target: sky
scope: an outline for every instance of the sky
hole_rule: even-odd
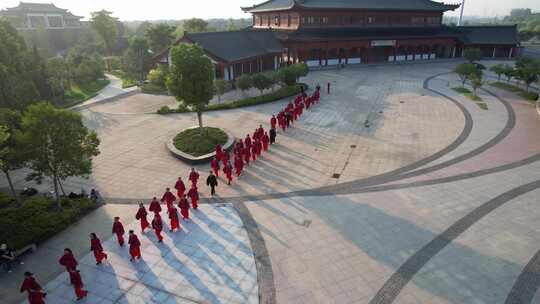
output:
[[[69,10],[76,15],[83,16],[88,19],[90,12],[105,9],[113,12],[113,15],[123,20],[143,20],[184,19],[196,17],[205,19],[214,18],[247,18],[251,17],[241,11],[240,7],[250,6],[266,0],[154,0],[150,1],[140,0],[26,0],[22,2],[32,2],[53,3],[57,6]],[[534,11],[540,11],[540,0],[466,0],[464,16],[503,16],[508,14],[512,8],[530,8]],[[0,9],[19,5],[19,0],[0,0]],[[444,0],[448,3],[455,3],[463,0]],[[459,11],[446,13],[448,15],[457,15]]]

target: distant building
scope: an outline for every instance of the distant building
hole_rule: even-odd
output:
[[[18,30],[34,30],[43,28],[49,30],[78,29],[82,27],[81,21],[82,17],[73,15],[72,13],[65,9],[58,8],[54,4],[40,3],[32,3],[20,2],[18,6],[0,11],[0,16],[7,18]]]
[[[447,4],[426,0],[269,0],[258,5],[241,9],[253,15],[252,27],[243,31],[211,33],[187,33],[177,43],[198,43],[215,64],[216,78],[232,80],[243,74],[275,69],[280,66],[304,61],[309,67],[387,62],[426,60],[461,57],[465,48],[480,48],[484,57],[497,58],[515,57],[520,52],[516,26],[473,26],[451,27],[441,24],[444,12],[457,9],[459,4]],[[155,58],[156,63],[169,64],[169,51],[166,50]]]

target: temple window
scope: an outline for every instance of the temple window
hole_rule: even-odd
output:
[[[413,25],[423,25],[424,23],[424,17],[412,17],[412,19],[411,20]]]

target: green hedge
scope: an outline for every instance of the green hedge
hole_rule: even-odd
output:
[[[11,248],[19,249],[29,244],[42,242],[60,232],[89,212],[97,207],[90,199],[79,199],[75,200],[63,199],[63,210],[58,212],[55,208],[56,204],[51,198],[36,197],[26,201],[20,208],[14,207],[0,209],[0,243],[6,242]]]
[[[203,127],[203,135],[201,138],[199,128],[188,129],[178,134],[174,139],[174,145],[178,150],[196,157],[204,155],[213,152],[217,144],[223,145],[227,142],[228,138],[227,134],[219,128]]]
[[[142,85],[141,88],[142,93],[148,94],[163,95],[168,95],[168,91],[167,89],[155,84],[151,83],[146,83]]]
[[[299,94],[302,86],[307,90],[308,86],[305,84],[295,84],[297,85],[283,87],[273,92],[266,94],[258,96],[235,101],[218,104],[211,104],[206,107],[205,112],[208,111],[225,110],[238,108],[262,104],[271,102]],[[191,110],[181,104],[179,109],[172,109],[166,106],[161,108],[156,112],[160,114],[181,113],[190,112]]]

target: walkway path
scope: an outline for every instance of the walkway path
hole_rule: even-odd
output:
[[[111,74],[106,74],[106,77],[110,80],[110,84],[104,88],[94,97],[88,100],[81,104],[75,106],[69,109],[78,110],[86,108],[92,105],[106,101],[115,98],[120,97],[138,90],[137,86],[129,88],[122,88],[122,80],[115,76]]]

